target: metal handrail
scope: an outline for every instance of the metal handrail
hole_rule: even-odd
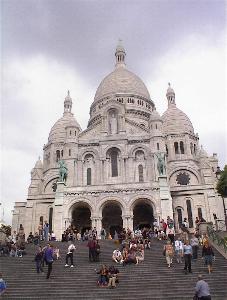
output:
[[[213,228],[214,227],[207,226],[207,231],[209,238],[211,238],[215,244],[216,244],[224,249],[225,253],[227,252],[227,237],[223,238],[218,235]]]

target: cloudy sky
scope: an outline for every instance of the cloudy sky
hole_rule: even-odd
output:
[[[89,109],[100,81],[114,69],[114,52],[118,39],[121,38],[127,53],[126,61],[128,69],[140,76],[147,86],[158,111],[163,114],[167,107],[165,95],[168,81],[175,88],[177,106],[187,114],[193,123],[195,131],[199,133],[200,141],[210,156],[217,151],[221,168],[227,161],[227,120],[226,87],[226,5],[227,1],[217,0],[196,1],[168,0],[62,0],[1,0],[1,43],[2,78],[1,101],[1,198],[4,208],[4,220],[11,222],[11,212],[14,201],[25,201],[30,180],[30,172],[39,156],[42,156],[42,147],[47,142],[49,131],[58,118],[62,117],[64,97],[69,89],[73,100],[73,111],[82,128],[85,129],[89,118]]]

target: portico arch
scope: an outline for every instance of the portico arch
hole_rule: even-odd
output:
[[[145,227],[152,228],[155,217],[154,206],[150,199],[144,198],[139,198],[132,204],[131,208],[133,212],[133,227],[134,229],[139,228],[141,229]]]
[[[121,206],[119,202],[112,200],[108,200],[110,201],[105,202],[103,206],[102,207],[102,227],[105,228],[106,232],[111,234],[112,238],[114,237],[115,231],[118,233],[122,230],[123,225],[122,214],[122,210]]]
[[[91,208],[88,204],[88,203],[81,201],[74,203],[70,209],[71,213],[71,225],[74,226],[75,226],[75,228],[83,234],[83,232],[87,229],[91,229],[92,225],[91,218]]]

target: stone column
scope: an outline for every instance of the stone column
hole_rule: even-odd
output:
[[[61,239],[62,232],[64,231],[65,227],[64,221],[63,218],[63,212],[64,214],[63,207],[64,193],[65,183],[63,182],[57,182],[57,188],[55,198],[53,213],[53,230],[56,236],[56,239],[59,240]]]
[[[160,192],[161,206],[161,218],[163,218],[166,222],[168,216],[171,218],[173,218],[173,214],[172,199],[170,192],[169,185],[168,187],[167,177],[164,175],[158,177],[159,183]]]
[[[129,230],[133,230],[133,216],[128,214],[126,215],[122,215],[123,223],[123,229],[124,227],[127,231],[127,228],[131,229]]]

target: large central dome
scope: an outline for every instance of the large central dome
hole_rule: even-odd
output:
[[[115,52],[116,59],[116,63],[115,70],[105,77],[100,84],[96,92],[94,100],[95,102],[102,99],[107,96],[112,95],[121,94],[125,94],[134,95],[145,98],[150,101],[150,96],[148,90],[143,82],[138,76],[131,72],[126,69],[125,60],[126,53],[122,45],[120,43],[116,49],[116,54]]]
[[[151,99],[148,91],[145,85],[140,78],[131,72],[126,69],[124,65],[121,66],[117,67],[116,68],[116,69],[103,79],[98,88],[95,95],[95,101],[99,100],[108,95],[111,95],[120,93],[120,94],[124,93],[131,94],[144,97],[147,99]]]

